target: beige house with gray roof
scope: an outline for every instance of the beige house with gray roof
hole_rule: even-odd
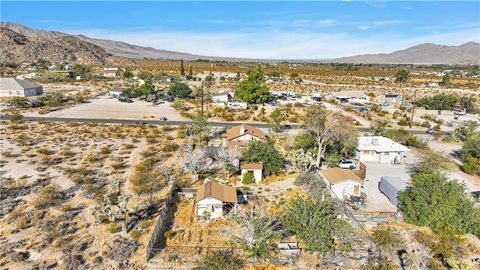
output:
[[[10,97],[17,96],[26,97],[35,96],[43,94],[43,86],[29,81],[13,78],[0,78],[0,97]]]

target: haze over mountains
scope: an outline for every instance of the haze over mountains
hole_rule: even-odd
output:
[[[189,60],[206,59],[210,60],[278,62],[283,60],[252,59],[195,55],[187,53],[144,47],[117,41],[90,38],[82,35],[71,35],[61,32],[32,29],[16,23],[1,22],[1,36],[0,43],[2,47],[0,51],[0,60],[14,61],[18,59],[22,61],[34,61],[40,58],[55,62],[62,59],[70,61],[76,61],[88,64],[95,63],[106,63],[115,56],[125,58],[141,59],[145,58],[154,59]],[[316,62],[361,63],[384,64],[446,64],[450,65],[461,64],[480,64],[480,44],[475,42],[470,42],[457,46],[436,45],[429,42],[405,49],[386,54],[370,54],[344,57],[333,59],[322,59],[306,60],[300,59],[287,61]],[[14,39],[32,39],[34,46],[27,49],[25,55],[25,45],[19,44]],[[60,40],[78,45],[70,48],[66,45],[62,47]],[[57,50],[48,47],[58,48],[58,46],[63,48],[58,56]],[[34,51],[37,44],[41,44],[41,50]],[[17,35],[11,33],[16,31]],[[74,57],[70,55],[79,55]]]

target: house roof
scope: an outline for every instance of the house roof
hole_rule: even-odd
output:
[[[355,98],[366,97],[366,95],[364,92],[360,91],[342,91],[338,92],[330,92],[329,94],[335,97],[336,98]]]
[[[259,162],[260,163],[241,163],[240,167],[241,169],[252,170],[263,170],[263,163]]]
[[[329,183],[334,184],[335,184],[350,180],[356,182],[363,183],[363,180],[358,176],[352,170],[339,168],[330,168],[322,171],[322,173],[325,178]]]
[[[243,124],[229,129],[226,132],[226,137],[228,141],[232,140],[245,134],[249,134],[260,139],[265,140],[266,138],[265,134],[259,129],[257,128],[251,127],[253,126]],[[243,134],[242,131],[242,126],[243,128]]]
[[[381,136],[362,136],[359,138],[357,150],[362,151],[388,152],[407,152],[412,150],[388,138]]]
[[[210,198],[214,198],[219,200],[223,202],[233,203],[237,203],[237,191],[235,187],[231,187],[223,185],[213,182],[208,182],[199,188],[197,192],[196,198],[197,202],[204,199]]]
[[[15,78],[0,78],[0,90],[24,90],[34,88],[42,87],[43,86],[29,81],[28,81]]]

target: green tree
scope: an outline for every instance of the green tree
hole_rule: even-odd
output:
[[[30,103],[28,99],[26,97],[22,97],[16,96],[9,99],[9,105],[18,108],[25,108],[29,107]]]
[[[410,75],[411,76],[409,71],[405,69],[399,69],[395,74],[395,78],[396,82],[398,82],[402,83],[406,82],[410,79]]]
[[[188,74],[191,76],[193,76],[193,72],[192,67],[190,64]]]
[[[442,78],[442,80],[441,85],[442,85],[446,86],[450,84],[450,76],[447,74],[445,74]]]
[[[72,68],[72,73],[73,71],[74,76],[87,77],[88,73],[90,72],[90,68],[84,65],[78,64],[74,64]]]
[[[303,149],[304,151],[308,151],[316,147],[316,141],[314,137],[309,133],[305,133],[295,136],[293,145],[293,149],[297,150],[299,149]]]
[[[283,130],[282,122],[284,122],[286,117],[285,118],[285,113],[280,109],[279,108],[275,108],[275,109],[270,115],[270,122],[272,127],[275,132],[279,132]]]
[[[468,173],[475,174],[475,173],[480,175],[480,134],[474,133],[468,136],[466,140],[463,144],[460,155],[463,162],[464,162],[463,169]]]
[[[248,72],[248,76],[247,80],[240,82],[235,93],[235,96],[248,103],[253,104],[260,104],[266,102],[269,98],[270,94],[268,88],[264,84],[265,80],[263,71],[258,68]]]
[[[38,97],[37,101],[41,104],[51,107],[57,107],[67,100],[63,93],[58,91],[54,91],[56,92],[48,92],[45,94],[39,97]]]
[[[182,58],[180,61],[180,66],[179,70],[180,76],[184,76],[185,75],[184,62]]]
[[[474,207],[473,203],[466,194],[464,186],[456,181],[448,181],[446,177],[437,171],[430,173],[413,174],[412,178],[412,184],[400,193],[400,210],[403,212],[406,222],[421,226],[426,226],[431,228],[436,231],[447,231],[453,233],[472,233],[480,236],[480,209]]]
[[[287,230],[303,242],[307,249],[312,250],[319,250],[324,252],[328,252],[334,250],[334,238],[343,242],[347,240],[352,233],[352,229],[348,222],[342,219],[337,218],[335,201],[331,200],[319,201],[312,199],[300,197],[294,197],[289,203],[284,214],[283,224]]]
[[[127,69],[123,72],[123,76],[125,79],[129,79],[133,78],[133,74],[131,70]]]
[[[275,148],[272,142],[268,141],[264,142],[255,140],[250,142],[247,147],[242,153],[243,157],[246,162],[263,162],[263,175],[266,176],[278,173],[281,169],[283,164],[283,159],[280,153]]]
[[[207,116],[199,114],[196,114],[193,118],[191,123],[190,123],[188,127],[189,135],[193,135],[193,136],[197,135],[202,136],[202,134],[208,131],[208,120]]]
[[[221,250],[208,252],[200,259],[195,262],[195,267],[192,269],[199,270],[219,270],[230,269],[234,270],[238,269],[242,269],[243,265],[243,260],[236,254],[235,254],[233,250],[229,249],[224,249],[226,250]]]
[[[172,85],[171,85],[168,91],[168,94],[177,98],[187,98],[191,95],[192,91],[189,87],[189,86],[183,83],[176,83]]]
[[[138,74],[138,78],[143,80],[145,81],[154,79],[153,78],[153,74],[147,71],[141,70]]]
[[[137,98],[139,96],[147,96],[152,94],[155,88],[151,80],[146,80],[144,84],[143,84],[137,89],[136,90],[137,94]]]
[[[254,183],[254,176],[252,172],[248,172],[244,173],[242,180],[242,183],[248,185]]]
[[[36,65],[42,69],[47,69],[50,64],[50,62],[44,59],[38,59]]]

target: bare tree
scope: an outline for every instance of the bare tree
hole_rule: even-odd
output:
[[[336,112],[330,113],[323,105],[316,105],[311,107],[304,122],[304,126],[316,139],[318,148],[316,157],[315,166],[319,167],[322,159],[324,159],[327,144],[336,140],[341,140],[350,141],[357,138],[353,136],[357,132],[344,116]]]

